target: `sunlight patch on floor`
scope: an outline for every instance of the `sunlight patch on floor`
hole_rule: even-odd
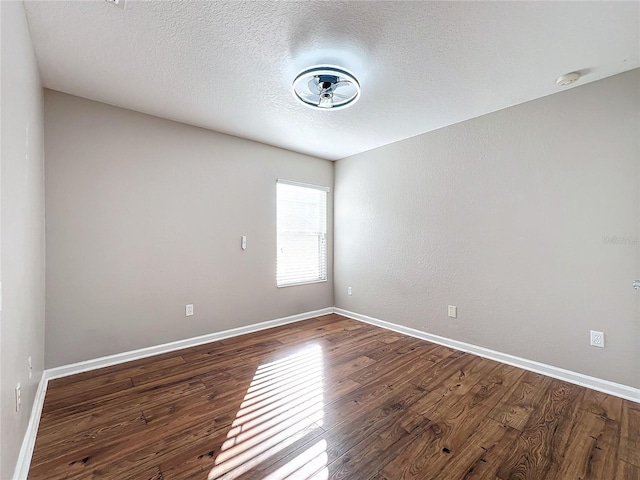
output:
[[[323,355],[321,345],[312,345],[280,360],[261,365],[256,372],[220,452],[216,458],[214,468],[209,472],[208,480],[232,480],[259,466],[289,446],[311,433],[317,433],[321,427],[323,418]],[[269,480],[323,480],[328,478],[326,440],[322,439],[289,460],[264,477]]]

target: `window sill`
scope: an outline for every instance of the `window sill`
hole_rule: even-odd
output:
[[[323,283],[329,281],[326,279],[322,280],[317,280],[302,282],[286,284],[281,285],[277,285],[277,288],[285,288],[295,286],[306,285],[318,283]]]

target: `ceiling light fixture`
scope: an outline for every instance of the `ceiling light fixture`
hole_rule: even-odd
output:
[[[350,73],[341,68],[329,66],[319,66],[306,69],[294,79],[292,88],[295,98],[307,106],[321,110],[333,110],[342,109],[354,104],[360,96],[360,85],[356,78]]]
[[[581,76],[579,72],[572,72],[558,77],[556,81],[557,85],[562,87],[567,86],[576,82]]]

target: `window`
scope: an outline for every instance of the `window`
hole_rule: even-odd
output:
[[[326,206],[328,188],[324,187],[277,180],[277,286],[281,287],[306,283],[318,282],[327,280]]]

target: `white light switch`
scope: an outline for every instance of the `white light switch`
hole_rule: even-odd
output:
[[[246,236],[242,236],[241,239],[241,246],[242,250],[246,250],[247,246],[247,238]]]
[[[449,305],[448,308],[448,317],[453,318],[457,318],[457,307],[455,306]]]
[[[20,383],[18,383],[15,389],[15,408],[16,412],[20,412],[21,400],[21,387]]]

